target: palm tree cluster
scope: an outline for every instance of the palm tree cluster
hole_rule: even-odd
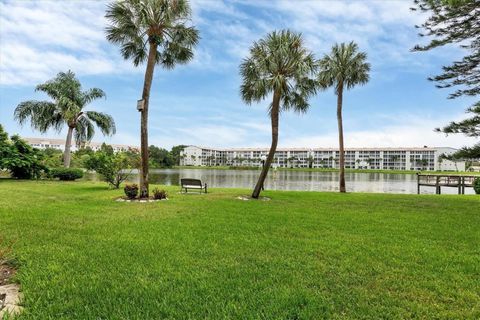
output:
[[[257,42],[250,48],[250,56],[244,60],[240,66],[240,73],[243,80],[240,90],[243,100],[248,104],[262,101],[270,95],[271,101],[268,107],[272,130],[272,141],[268,156],[252,195],[253,198],[258,198],[274,156],[278,144],[279,116],[281,112],[292,110],[298,113],[305,113],[310,107],[309,98],[316,94],[317,90],[334,87],[337,98],[337,115],[339,135],[339,146],[340,192],[346,192],[345,183],[345,158],[342,115],[343,99],[343,92],[357,85],[368,83],[370,66],[366,61],[366,54],[358,51],[358,46],[353,42],[334,45],[331,52],[319,60],[315,59],[314,55],[306,49],[301,34],[286,30],[272,32]]]
[[[306,113],[310,106],[309,99],[319,91],[333,87],[337,96],[337,111],[340,154],[339,158],[340,176],[340,191],[345,192],[344,167],[345,163],[342,114],[344,91],[368,82],[370,66],[366,61],[366,54],[358,51],[358,46],[353,42],[334,45],[330,53],[318,60],[314,56],[306,47],[301,34],[288,30],[272,31],[263,38],[253,43],[249,56],[244,59],[239,67],[242,80],[240,89],[241,97],[247,104],[258,103],[266,99],[270,101],[267,108],[271,123],[272,133],[271,147],[256,185],[252,194],[252,198],[258,198],[275,155],[279,137],[279,120],[281,113],[292,110],[297,113]],[[106,16],[109,24],[106,29],[106,37],[108,41],[120,47],[120,51],[124,59],[133,61],[134,67],[146,63],[142,95],[136,106],[141,114],[141,154],[140,177],[140,197],[149,197],[148,117],[150,94],[155,67],[158,65],[165,69],[172,69],[178,64],[184,64],[192,60],[194,48],[199,40],[199,32],[191,23],[191,9],[188,0],[119,0],[107,5]],[[22,124],[29,118],[34,128],[44,132],[51,128],[59,130],[66,124],[68,128],[64,158],[64,163],[67,168],[70,162],[70,148],[73,135],[77,144],[83,144],[91,140],[94,134],[94,123],[106,136],[115,133],[115,123],[110,115],[93,111],[85,111],[84,107],[96,99],[105,97],[105,93],[97,87],[83,92],[80,83],[70,71],[65,73],[59,73],[56,78],[38,86],[37,90],[47,93],[54,101],[27,101],[20,104],[15,111],[15,118]],[[212,156],[209,161],[216,161]]]

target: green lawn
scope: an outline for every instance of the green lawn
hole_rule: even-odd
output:
[[[22,182],[0,179],[0,238],[4,246],[11,244],[19,269],[16,279],[23,286],[25,311],[19,319],[322,319],[480,319],[480,196],[347,194],[304,192],[264,192],[272,201],[243,201],[235,199],[237,195],[248,194],[248,190],[214,189],[207,195],[180,195],[177,188],[169,187],[170,200],[158,203],[121,203],[112,201],[121,191],[108,189],[101,183]]]

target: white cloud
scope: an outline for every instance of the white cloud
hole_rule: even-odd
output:
[[[422,72],[427,68],[431,67],[428,62],[434,53],[419,55],[409,51],[417,43],[421,41],[416,35],[415,26],[425,20],[425,14],[409,10],[413,5],[411,1],[403,0],[375,1],[244,1],[238,0],[242,3],[254,7],[266,9],[280,14],[280,22],[272,19],[271,30],[280,25],[303,33],[308,47],[319,56],[327,52],[333,43],[353,41],[357,42],[362,50],[368,52],[368,58],[374,70],[383,67],[401,66],[403,70]]]
[[[81,75],[107,74],[129,72],[133,72],[134,69],[130,62],[124,61],[116,48],[108,44],[105,38],[104,30],[106,23],[104,18],[105,8],[105,2],[99,1],[70,1],[12,2],[0,2],[0,85],[31,85],[51,78],[58,72],[70,69]]]
[[[419,39],[412,39],[413,26],[424,19],[422,15],[410,12],[411,1],[241,1],[192,0],[193,21],[201,31],[201,39],[193,61],[187,67],[218,72],[231,72],[248,53],[251,44],[269,31],[283,27],[288,27],[304,33],[307,45],[316,53],[323,54],[334,42],[356,40],[369,54],[374,68],[396,64],[416,70],[427,66],[428,55],[413,54],[408,51]],[[107,1],[9,1],[0,3],[0,85],[32,85],[53,77],[58,71],[72,69],[80,75],[138,73],[142,68],[135,69],[130,62],[122,59],[118,49],[106,41],[104,31],[107,22],[104,16]],[[239,5],[250,6],[261,15],[255,17],[240,9]]]

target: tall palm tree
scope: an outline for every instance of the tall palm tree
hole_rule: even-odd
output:
[[[193,58],[193,49],[199,40],[198,32],[194,27],[188,26],[191,16],[191,9],[188,0],[119,0],[108,5],[106,16],[110,23],[106,30],[108,41],[121,46],[121,53],[126,60],[131,59],[136,67],[146,61],[146,68],[142,95],[143,105],[141,109],[141,154],[140,197],[148,197],[149,192],[148,155],[148,114],[150,93],[155,65],[159,65],[166,69],[173,69],[176,64],[185,64]]]
[[[252,198],[258,198],[261,190],[274,157],[278,142],[279,122],[279,115],[281,111],[293,110],[300,113],[306,112],[309,107],[308,98],[316,92],[315,78],[317,67],[314,57],[304,46],[301,34],[295,33],[287,30],[273,32],[257,42],[250,48],[250,56],[243,61],[240,67],[240,71],[243,82],[241,86],[241,96],[246,103],[260,102],[272,93],[272,101],[268,109],[271,120],[272,132],[272,140],[270,149],[257,183],[252,194]]]
[[[344,89],[350,89],[357,85],[362,85],[367,83],[369,79],[370,64],[366,62],[367,55],[363,52],[358,52],[358,44],[351,42],[347,44],[343,43],[334,45],[331,50],[330,54],[324,56],[319,62],[320,69],[318,75],[319,86],[323,88],[334,87],[337,98],[337,116],[339,136],[339,146],[340,192],[346,192],[345,181],[345,156],[343,132],[342,110],[343,104],[343,93]]]
[[[32,100],[23,102],[18,105],[14,112],[15,119],[22,125],[29,119],[33,128],[43,133],[52,128],[59,132],[66,123],[68,130],[65,146],[63,159],[65,168],[70,166],[72,137],[75,137],[75,141],[78,147],[84,145],[93,138],[95,131],[94,124],[99,128],[104,135],[113,135],[116,131],[114,119],[109,115],[101,112],[83,110],[84,108],[94,100],[105,97],[105,93],[100,89],[96,88],[92,88],[82,92],[81,84],[72,71],[58,73],[56,77],[36,87],[36,91],[41,91],[47,94],[54,101],[40,101]]]

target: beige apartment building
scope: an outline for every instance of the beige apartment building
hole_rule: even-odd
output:
[[[453,154],[457,149],[446,147],[424,147],[422,148],[348,148],[345,152],[345,167],[352,169],[402,170],[461,171],[465,171],[465,162],[456,162],[440,159],[441,154]],[[182,151],[180,164],[186,166],[261,166],[268,153],[269,148],[213,148],[194,146],[188,146]],[[282,168],[338,168],[339,151],[335,148],[277,148],[272,166]]]

